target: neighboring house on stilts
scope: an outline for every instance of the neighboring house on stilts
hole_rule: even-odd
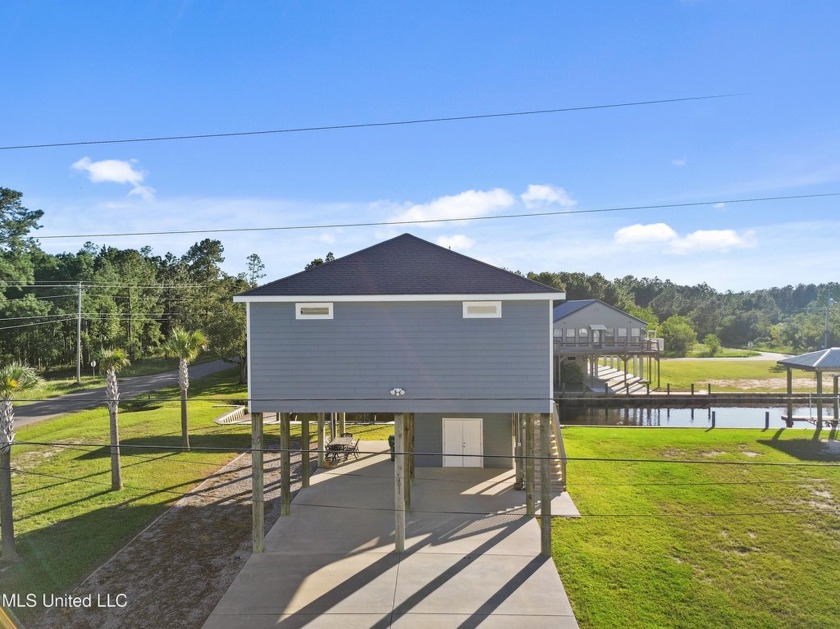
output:
[[[664,347],[663,339],[655,337],[655,330],[648,330],[645,321],[596,299],[571,300],[554,307],[554,369],[556,390],[561,394],[571,387],[562,378],[564,365],[575,364],[582,375],[584,386],[600,393],[622,393],[645,392],[648,384],[653,383],[659,388],[659,360]]]

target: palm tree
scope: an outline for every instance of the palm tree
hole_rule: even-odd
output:
[[[190,450],[187,417],[187,394],[189,386],[189,377],[188,364],[196,359],[202,351],[207,348],[208,341],[204,333],[199,330],[190,332],[180,327],[174,327],[163,347],[164,355],[177,357],[179,361],[178,381],[181,393],[181,413],[182,445],[186,450]]]
[[[2,558],[7,561],[13,561],[17,557],[14,540],[11,475],[11,447],[14,441],[14,412],[12,400],[13,394],[38,387],[42,382],[33,368],[16,362],[0,367],[0,418],[0,536],[2,536]]]
[[[130,364],[126,351],[118,348],[114,349],[102,350],[99,356],[99,363],[106,374],[106,401],[109,409],[110,423],[111,457],[111,468],[112,490],[122,490],[118,428],[119,389],[116,374],[123,368]]]

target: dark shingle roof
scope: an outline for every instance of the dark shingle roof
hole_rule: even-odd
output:
[[[319,266],[264,285],[243,293],[242,297],[280,296],[398,295],[493,294],[535,294],[558,293],[558,298],[562,298],[562,292],[518,275],[468,257],[408,234],[399,236]]]
[[[776,362],[781,365],[803,369],[811,371],[821,370],[836,371],[840,370],[840,348],[835,347],[820,350],[779,360]]]

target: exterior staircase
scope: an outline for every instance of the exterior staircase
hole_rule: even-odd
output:
[[[556,404],[553,404],[552,421],[552,429],[550,433],[550,454],[551,458],[550,473],[550,478],[551,492],[554,497],[566,491],[566,456],[559,419],[559,413]],[[538,497],[541,490],[541,476],[538,465],[535,471],[535,492]]]
[[[605,393],[612,395],[641,395],[647,393],[647,381],[633,375],[627,374],[625,372],[615,368],[599,364],[597,377],[603,384],[605,388]]]

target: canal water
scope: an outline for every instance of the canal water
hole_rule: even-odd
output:
[[[564,425],[605,425],[671,427],[689,427],[710,428],[712,424],[712,412],[715,412],[715,427],[720,428],[765,428],[765,413],[770,412],[769,427],[772,431],[786,426],[780,417],[787,414],[787,407],[731,407],[701,408],[604,408],[565,406],[561,404],[559,408],[560,414],[560,423]],[[816,417],[817,411],[815,406],[793,407],[794,416],[811,416]],[[815,426],[808,422],[794,422],[794,429],[814,430]],[[831,406],[824,408],[823,420],[832,418]],[[824,423],[824,429],[830,429],[832,425]]]

